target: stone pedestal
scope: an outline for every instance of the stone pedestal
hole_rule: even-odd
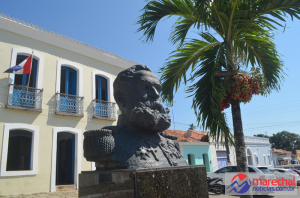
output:
[[[79,174],[79,198],[90,198],[95,197],[104,198],[139,198],[146,197],[153,198],[159,197],[166,198],[164,197],[180,198],[191,197],[208,198],[207,174],[205,166],[183,166],[179,167],[144,169],[124,169],[114,170],[92,171],[86,171]]]

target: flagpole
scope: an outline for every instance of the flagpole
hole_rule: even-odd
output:
[[[30,67],[30,71],[28,79],[28,81],[26,89],[26,103],[27,101],[27,95],[29,86],[30,80],[31,75],[32,67],[33,56],[34,50],[32,50],[31,60]]]

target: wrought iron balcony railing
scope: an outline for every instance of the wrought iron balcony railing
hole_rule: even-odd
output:
[[[61,93],[56,93],[56,106],[55,113],[61,115],[71,115],[81,117],[83,117],[84,113],[83,112],[83,101],[84,97],[80,97],[78,96]]]
[[[42,107],[43,89],[40,89],[29,87],[18,85],[13,84],[9,84],[8,93],[7,108],[11,108],[25,110],[42,112]]]
[[[95,99],[94,101],[93,99],[93,116],[94,118],[110,120],[116,120],[115,116],[116,112],[115,109],[116,103],[100,100]]]

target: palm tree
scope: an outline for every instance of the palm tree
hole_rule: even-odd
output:
[[[142,10],[142,14],[137,23],[141,25],[138,31],[143,32],[144,42],[152,42],[154,37],[157,24],[164,19],[175,16],[177,20],[171,30],[170,40],[173,44],[177,44],[177,50],[173,51],[162,69],[161,67],[162,97],[163,101],[172,104],[173,98],[181,83],[192,83],[187,90],[193,98],[192,108],[194,108],[198,123],[203,126],[205,130],[210,130],[210,134],[218,141],[224,136],[234,143],[236,147],[236,155],[238,171],[244,172],[248,171],[240,107],[240,99],[231,100],[231,107],[234,132],[232,141],[230,131],[226,122],[225,116],[220,107],[220,98],[224,96],[222,89],[222,82],[225,77],[231,77],[241,72],[235,60],[239,56],[246,64],[246,68],[259,69],[263,75],[266,82],[266,93],[270,94],[272,90],[279,90],[283,74],[283,62],[280,57],[273,42],[273,31],[278,27],[284,27],[286,15],[300,19],[300,1],[294,0],[150,0]],[[198,29],[199,39],[186,39],[188,31]],[[191,71],[191,77],[187,78],[187,71]]]

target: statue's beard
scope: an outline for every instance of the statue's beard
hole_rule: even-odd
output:
[[[137,129],[138,129],[140,133],[148,134],[152,134],[164,131],[164,130],[168,129],[171,123],[171,119],[169,115],[168,116],[169,110],[170,109],[164,109],[163,105],[159,102],[158,101],[152,102],[148,101],[144,103],[140,102],[138,106],[134,108],[131,112],[130,119],[131,124]]]

